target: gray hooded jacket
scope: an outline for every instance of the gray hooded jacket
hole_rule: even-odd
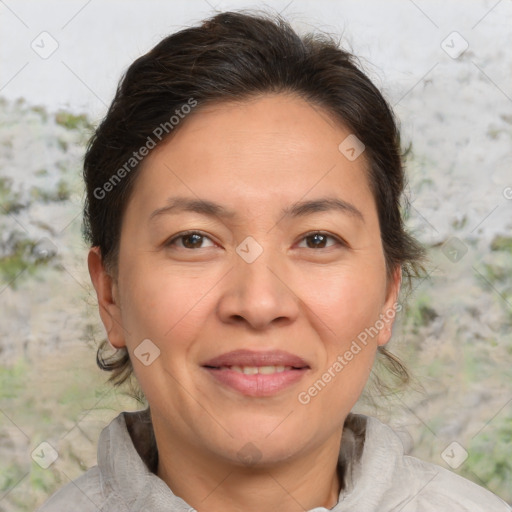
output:
[[[339,464],[344,484],[337,503],[331,511],[339,512],[512,512],[512,508],[491,492],[444,468],[406,455],[400,438],[392,429],[375,418],[350,413],[345,422],[339,458]],[[194,512],[193,508],[177,495],[155,474],[158,457],[155,441],[148,410],[131,413],[125,412],[116,417],[100,434],[97,456],[98,464],[56,492],[37,512]],[[325,507],[317,507],[307,512],[328,512]]]

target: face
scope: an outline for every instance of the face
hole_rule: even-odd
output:
[[[112,297],[97,285],[103,319],[113,346],[128,348],[136,376],[151,407],[156,432],[163,432],[180,446],[194,446],[212,459],[238,461],[245,450],[256,452],[261,463],[284,460],[324,444],[340,432],[343,422],[359,397],[371,371],[377,347],[389,341],[400,277],[398,272],[388,282],[375,202],[369,187],[364,154],[351,162],[337,147],[351,133],[318,108],[295,96],[267,95],[251,101],[210,106],[189,116],[171,140],[153,150],[145,159],[123,219],[117,277],[111,288]]]

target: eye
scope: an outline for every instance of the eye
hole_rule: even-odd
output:
[[[177,246],[181,248],[190,249],[197,249],[204,248],[201,243],[205,240],[211,240],[210,238],[198,231],[187,231],[179,234],[175,236],[167,242],[166,241],[165,246]],[[182,244],[177,244],[176,242],[181,240]],[[213,241],[211,246],[214,246]]]
[[[204,240],[209,240],[211,242],[210,247],[215,245],[210,238],[199,231],[192,231],[192,230],[177,234],[164,244],[167,246],[175,246],[186,249],[197,249],[206,248],[203,244]],[[326,233],[317,231],[304,235],[302,241],[306,240],[306,248],[315,249],[323,249],[336,245],[346,246],[346,243],[337,237]],[[328,238],[329,239],[335,242],[327,245]]]
[[[305,235],[301,240],[311,240],[311,243],[306,242],[307,248],[320,249],[330,247],[336,244],[331,244],[330,246],[325,246],[328,239],[334,240],[337,245],[347,246],[343,241],[336,237],[322,232],[313,232]]]

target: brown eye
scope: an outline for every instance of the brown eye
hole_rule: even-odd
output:
[[[343,245],[342,242],[335,237],[334,236],[319,232],[315,232],[304,236],[302,240],[306,240],[307,248],[316,249],[321,249],[329,247],[336,244]],[[326,245],[328,239],[334,240],[335,244]]]
[[[191,231],[180,234],[172,238],[166,245],[169,246],[177,246],[181,248],[190,249],[200,249],[204,247],[202,245],[205,240],[211,240],[206,236],[199,232],[195,231]],[[175,243],[181,239],[181,244]],[[211,245],[213,246],[213,242]]]

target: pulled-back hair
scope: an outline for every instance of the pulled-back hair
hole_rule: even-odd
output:
[[[138,174],[138,163],[132,159],[150,140],[159,144],[178,130],[186,120],[172,125],[170,117],[186,111],[185,105],[194,105],[192,115],[197,115],[205,105],[230,101],[244,101],[264,94],[275,93],[295,94],[324,111],[354,134],[365,146],[364,156],[368,169],[368,180],[377,208],[388,279],[399,266],[407,280],[421,271],[422,246],[405,231],[401,210],[401,200],[404,187],[404,173],[399,131],[391,109],[379,91],[357,64],[354,56],[340,48],[332,38],[323,34],[308,34],[300,37],[281,16],[246,12],[222,12],[194,27],[184,29],[165,38],[147,53],[132,63],[121,80],[113,101],[105,117],[90,140],[84,160],[84,177],[87,189],[83,229],[85,239],[90,245],[99,247],[105,267],[115,279],[123,215]],[[97,361],[100,368],[113,372],[109,380],[119,385],[132,376],[132,365],[125,347],[106,359],[103,355],[108,343],[104,339],[97,352]],[[405,383],[409,376],[400,361],[383,347],[378,347],[391,371]]]

